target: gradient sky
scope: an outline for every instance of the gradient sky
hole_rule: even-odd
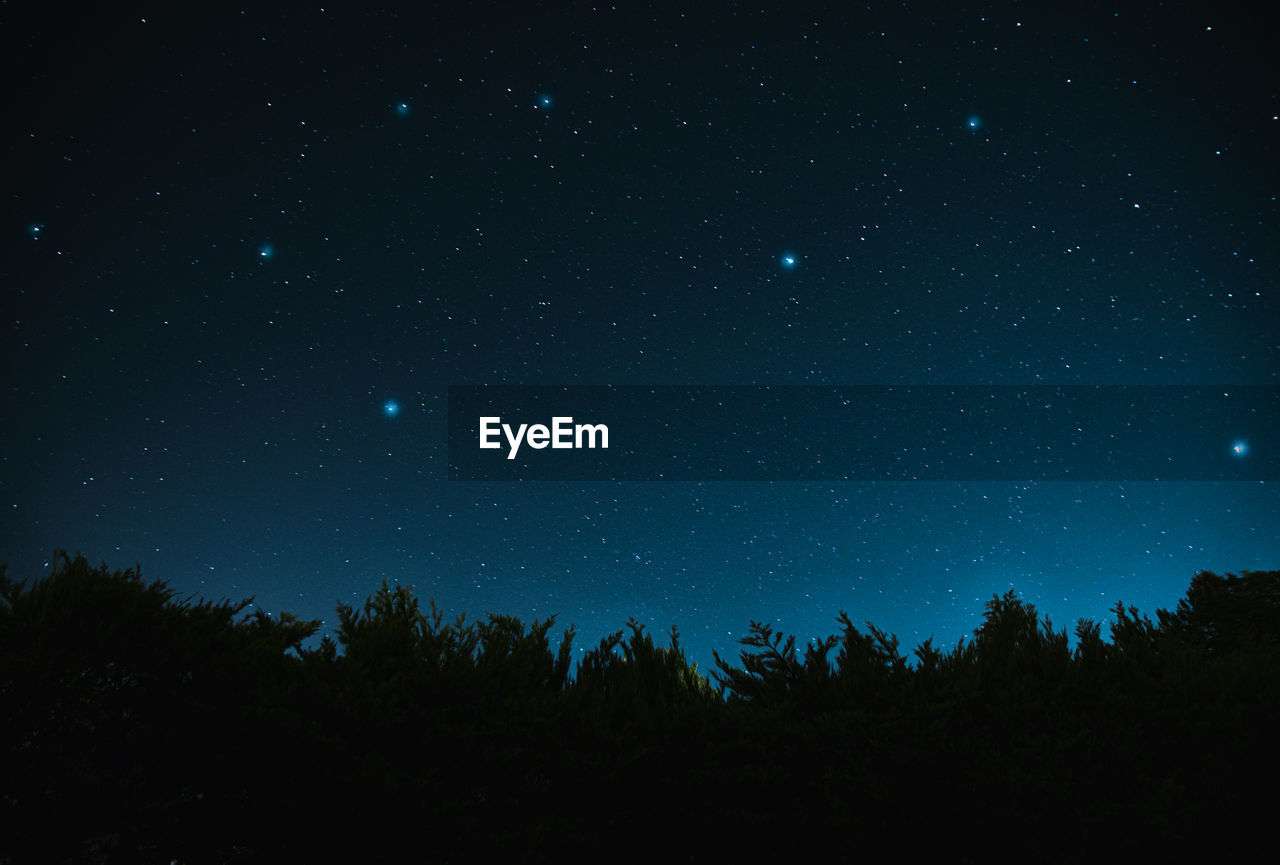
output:
[[[985,600],[1012,588],[1064,626],[1123,601],[1149,612],[1174,605],[1195,572],[1280,568],[1280,501],[1275,483],[464,483],[447,480],[446,389],[449,384],[1279,385],[1277,78],[1269,33],[1225,4],[787,4],[510,5],[412,4],[399,11],[316,5],[287,12],[165,5],[67,11],[22,2],[0,8],[0,50],[10,83],[4,150],[5,219],[0,240],[5,376],[0,405],[0,557],[13,577],[43,576],[57,548],[168,581],[181,593],[241,599],[333,623],[336,602],[360,603],[384,580],[412,584],[449,614],[498,612],[577,624],[581,649],[635,617],[659,634],[675,623],[692,658],[706,668],[713,648],[730,657],[753,619],[808,637],[834,632],[839,611],[898,633],[907,651],[930,636],[947,647],[978,625]],[[1230,433],[1205,445],[1218,459],[1238,442]]]

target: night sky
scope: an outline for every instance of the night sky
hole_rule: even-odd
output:
[[[832,5],[522,4],[365,11],[360,4],[295,6],[291,13],[180,4],[75,6],[13,2],[0,8],[6,98],[0,272],[5,330],[0,435],[0,557],[13,577],[43,577],[57,548],[169,582],[183,596],[241,599],[334,624],[337,602],[360,604],[385,579],[434,598],[448,616],[496,612],[577,625],[580,649],[635,618],[659,635],[675,623],[690,657],[706,669],[713,648],[733,658],[751,619],[808,637],[836,632],[838,611],[898,633],[907,651],[930,636],[947,648],[979,624],[985,601],[1011,588],[1067,628],[1122,601],[1149,612],[1176,604],[1194,572],[1280,568],[1280,500],[1275,482],[836,482],[824,483],[466,482],[447,479],[446,393],[451,385],[1280,385],[1280,301],[1276,296],[1280,109],[1272,34],[1225,4]],[[1259,459],[1258,431],[1215,430],[1203,437],[1206,459]]]

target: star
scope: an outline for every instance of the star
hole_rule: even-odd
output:
[[[397,115],[402,116],[407,116],[410,111],[410,104],[404,101],[402,101],[395,104],[394,108]]]
[[[390,417],[396,417],[400,410],[399,404],[393,400],[388,400],[383,404],[382,409],[385,416]]]
[[[966,127],[971,131],[975,132],[982,128],[982,119],[976,115],[970,115],[966,121]]]
[[[1250,449],[1247,441],[1239,440],[1232,444],[1232,452],[1238,457],[1243,457],[1247,455]]]
[[[538,96],[537,103],[538,107],[545,110],[552,108],[553,100],[549,94],[543,93]]]
[[[267,243],[260,246],[258,250],[258,256],[260,260],[266,260],[272,258],[274,255],[275,250],[273,244]]]
[[[781,255],[779,262],[782,267],[787,270],[793,270],[798,264],[798,258],[794,253],[786,252]]]

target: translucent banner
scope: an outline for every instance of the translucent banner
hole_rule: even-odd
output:
[[[451,386],[448,391],[449,477],[454,480],[525,481],[1249,481],[1280,479],[1277,456],[1280,433],[1280,388],[1263,386],[1172,387],[1156,386],[724,386],[491,386]]]

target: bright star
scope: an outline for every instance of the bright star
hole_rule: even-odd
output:
[[[552,97],[548,94],[540,94],[537,100],[538,107],[545,109],[549,109],[553,103]]]
[[[971,131],[978,131],[982,126],[982,121],[980,117],[976,115],[970,115],[966,121],[966,127]]]
[[[394,417],[398,415],[400,408],[397,402],[393,400],[389,400],[384,403],[382,409],[384,414],[388,417]]]
[[[395,112],[400,116],[407,116],[410,110],[410,105],[406,102],[402,101],[395,104]]]
[[[798,263],[798,257],[794,254],[789,252],[782,255],[779,260],[780,263],[783,268],[789,270],[794,269]]]
[[[273,245],[268,243],[259,247],[258,251],[258,255],[260,259],[264,260],[272,258],[274,255],[275,250]]]
[[[1250,449],[1247,441],[1239,440],[1232,445],[1232,452],[1239,457],[1243,457],[1247,455]]]

